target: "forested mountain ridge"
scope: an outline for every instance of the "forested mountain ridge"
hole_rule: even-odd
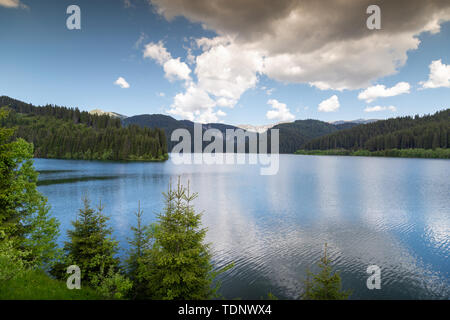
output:
[[[280,144],[279,153],[293,153],[308,141],[314,138],[357,125],[354,123],[348,123],[336,125],[321,121],[308,119],[309,120],[297,120],[293,122],[275,125],[272,129],[279,129]],[[170,138],[173,131],[180,128],[188,130],[193,138],[194,130],[194,122],[187,120],[176,120],[170,116],[159,114],[146,114],[129,117],[123,120],[124,125],[135,124],[144,127],[152,128],[157,127],[164,129],[167,137],[168,150],[171,150],[178,142],[171,142]],[[206,124],[202,124],[202,131],[212,128],[217,129],[225,136],[227,129],[235,130],[240,128],[230,125],[219,123],[210,123]],[[270,130],[269,132],[269,142],[270,140]]]
[[[9,116],[0,122],[1,127],[16,127],[14,138],[22,138],[34,144],[34,153],[36,157],[49,158],[94,160],[142,160],[147,161],[167,159],[167,145],[164,131],[158,128],[150,129],[137,126],[123,126],[121,120],[107,115],[97,115],[77,109],[50,105],[40,107],[25,103],[2,95],[0,99],[0,107],[5,106],[10,109]]]
[[[170,138],[174,130],[179,129],[187,129],[193,139],[194,135],[194,122],[187,120],[177,120],[170,116],[165,115],[161,114],[144,114],[130,117],[123,120],[125,126],[133,125],[137,125],[144,128],[155,128],[157,127],[162,129],[165,131],[167,139],[168,150],[172,150],[173,146],[175,146],[179,141],[171,141]],[[208,129],[217,129],[222,132],[222,133],[225,138],[226,129],[233,129],[231,130],[240,129],[234,126],[218,123],[210,123],[206,124],[202,124],[202,133]],[[193,149],[193,140],[191,145]]]
[[[424,149],[445,148],[449,148],[450,140],[450,109],[437,112],[432,115],[409,117],[401,117],[382,120],[372,123],[360,125],[349,129],[343,130],[311,140],[304,145],[301,149],[310,150],[325,150],[336,149],[376,151],[392,149],[407,149],[420,148]]]
[[[305,120],[297,120],[293,122],[280,124],[273,127],[272,129],[279,129],[279,138],[280,136],[279,147],[280,153],[292,153],[299,149],[304,144],[312,139],[332,133],[346,128],[355,126],[358,124],[350,123],[336,125],[318,120],[309,119]]]

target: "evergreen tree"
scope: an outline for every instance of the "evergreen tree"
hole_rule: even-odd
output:
[[[409,149],[416,148],[426,149],[449,148],[448,137],[450,130],[450,109],[446,109],[438,112],[432,115],[409,117],[401,117],[382,120],[367,124],[358,125],[348,129],[342,130],[310,140],[302,146],[302,149],[309,150],[321,150],[336,149],[377,151],[393,149]]]
[[[49,208],[46,204],[46,199],[37,190],[36,184],[38,175],[33,166],[33,146],[22,139],[13,139],[15,129],[0,127],[0,242],[5,241],[0,245],[4,248],[11,248],[10,252],[16,252],[24,264],[29,267],[44,267],[53,262],[57,254],[56,241],[59,223],[48,215]],[[2,108],[0,112],[0,123],[10,116],[9,110]]]
[[[148,231],[149,227],[142,224],[142,218],[143,212],[140,208],[140,203],[139,201],[138,209],[135,213],[136,219],[137,221],[136,226],[132,226],[131,229],[133,233],[133,238],[129,239],[130,248],[128,252],[128,257],[126,261],[128,278],[129,277],[133,284],[133,289],[130,296],[134,299],[140,299],[145,298],[145,284],[139,276],[139,266],[144,256],[144,252],[149,249],[150,239],[148,235]]]
[[[38,210],[24,220],[30,225],[28,234],[24,242],[24,247],[30,252],[29,256],[32,260],[30,261],[33,266],[37,266],[46,271],[50,270],[54,263],[61,258],[62,253],[61,249],[57,246],[56,239],[59,234],[59,223],[55,218],[51,218],[49,214],[50,207],[47,203],[47,199],[45,197],[36,209]]]
[[[0,106],[7,105],[11,108],[8,118],[0,119],[0,126],[10,128],[17,127],[14,133],[14,138],[22,138],[29,142],[34,144],[34,156],[42,158],[50,158],[96,160],[145,160],[160,161],[168,159],[166,138],[163,131],[159,129],[141,128],[135,125],[123,126],[120,119],[104,115],[94,115],[84,111],[80,113],[79,109],[73,109],[51,105],[39,107],[6,97],[0,97]]]
[[[102,214],[103,208],[101,203],[96,211],[90,207],[89,201],[86,197],[84,200],[84,208],[80,209],[76,221],[72,221],[73,230],[68,230],[69,241],[65,243],[64,250],[66,254],[67,265],[63,267],[66,268],[70,264],[77,265],[81,271],[81,279],[89,283],[106,273],[112,268],[114,272],[117,272],[119,267],[119,261],[116,257],[118,243],[111,238],[112,231],[107,225],[108,217]]]
[[[215,275],[212,271],[211,256],[209,249],[209,245],[204,243],[206,229],[201,227],[201,215],[195,212],[191,202],[197,197],[197,193],[190,194],[189,183],[187,188],[181,185],[180,179],[175,190],[169,185],[168,192],[164,193],[166,204],[164,211],[158,215],[158,226],[150,229],[148,234],[152,240],[152,248],[146,252],[139,269],[139,273],[142,280],[147,282],[146,292],[147,296],[156,299],[178,299],[197,300],[210,298],[215,294],[215,290],[212,286],[212,282]]]
[[[127,278],[119,272],[114,271],[114,267],[111,266],[106,273],[102,265],[100,272],[92,277],[90,284],[95,288],[98,293],[102,295],[106,299],[122,299],[126,297],[129,293],[133,286],[132,281]]]
[[[338,273],[333,273],[331,263],[327,256],[327,244],[325,244],[324,256],[318,264],[320,270],[316,275],[308,271],[308,275],[305,284],[305,291],[301,297],[303,300],[347,300],[351,293],[348,291],[343,291],[341,288],[341,279]]]
[[[29,253],[25,251],[17,249],[13,241],[7,238],[4,231],[0,230],[0,238],[1,236],[0,245],[0,282],[7,281],[23,274],[27,268],[27,264],[25,260]]]

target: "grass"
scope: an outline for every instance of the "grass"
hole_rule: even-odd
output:
[[[68,289],[65,282],[53,279],[43,272],[36,270],[30,270],[12,280],[0,281],[0,300],[98,300],[103,298],[92,289],[87,287],[82,286],[80,290],[75,289],[71,290]]]
[[[376,151],[360,150],[333,149],[327,150],[299,150],[295,152],[295,154],[306,155],[329,155],[352,156],[364,156],[387,157],[392,157],[415,158],[431,158],[450,159],[450,148],[442,149],[443,148],[429,149],[421,149],[417,148],[415,149],[392,149]]]

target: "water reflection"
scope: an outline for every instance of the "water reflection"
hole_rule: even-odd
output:
[[[169,181],[175,182],[179,175],[185,184],[189,179],[193,191],[199,192],[199,198],[195,201],[196,209],[204,212],[202,219],[204,225],[208,228],[207,241],[211,242],[217,269],[233,261],[236,267],[221,276],[222,284],[221,293],[228,298],[262,298],[270,291],[281,298],[297,298],[301,291],[306,270],[314,265],[321,257],[324,243],[328,243],[330,254],[343,279],[344,287],[353,289],[353,298],[363,299],[450,298],[449,267],[450,201],[448,194],[450,187],[449,160],[396,159],[281,155],[279,173],[274,176],[259,176],[259,166],[193,165],[174,166],[170,161],[163,163],[110,163],[79,161],[37,160],[35,165],[41,170],[61,170],[47,173],[45,179],[67,179],[86,178],[77,182],[54,185],[42,185],[38,188],[49,198],[53,213],[61,222],[63,230],[67,229],[81,205],[82,195],[88,195],[95,204],[101,199],[122,248],[126,249],[130,226],[134,224],[134,216],[139,200],[144,211],[144,222],[154,221],[156,213],[161,211],[164,205],[161,192],[166,190]],[[378,264],[382,269],[382,290],[368,290],[365,285],[367,277],[366,269],[369,264]],[[91,180],[91,176],[110,176],[116,178],[109,180]],[[63,231],[61,242],[66,238]]]

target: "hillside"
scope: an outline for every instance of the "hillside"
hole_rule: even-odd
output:
[[[354,123],[348,123],[336,125],[317,120],[296,120],[298,121],[275,125],[272,129],[279,129],[280,143],[280,153],[293,153],[304,144],[314,138],[322,136],[333,132],[358,125]],[[193,138],[194,126],[194,122],[187,120],[177,120],[169,116],[157,114],[151,115],[139,115],[127,118],[122,121],[126,125],[130,125],[134,124],[143,127],[153,128],[158,127],[165,130],[168,141],[168,150],[171,150],[178,142],[169,141],[172,133],[176,129],[180,128],[187,129]],[[239,129],[238,127],[219,123],[202,124],[202,130],[204,131],[210,128],[214,128],[220,130],[225,135],[227,129]],[[204,143],[206,146],[208,143]]]
[[[69,108],[52,105],[36,106],[4,96],[0,98],[0,106],[8,105],[14,111],[3,126],[19,126],[15,135],[35,144],[35,156],[47,158],[113,160],[148,160],[165,159],[165,154],[173,148],[178,142],[171,142],[170,138],[173,131],[180,128],[188,130],[193,138],[194,134],[194,122],[187,120],[177,120],[170,116],[159,114],[146,114],[123,118],[111,113],[98,110],[89,112],[81,111],[76,108]],[[279,129],[279,153],[292,153],[306,145],[311,140],[357,127],[363,120],[355,122],[341,121],[335,124],[316,120],[308,119],[274,125],[273,129]],[[212,128],[219,130],[225,136],[227,129],[240,129],[235,126],[219,123],[202,124],[202,131]],[[191,147],[192,152],[194,144],[192,140]],[[210,143],[204,142],[203,147]],[[375,122],[368,125],[379,123]]]
[[[128,117],[127,116],[119,114],[114,112],[110,112],[104,111],[100,109],[96,109],[89,111],[90,114],[97,115],[107,115],[114,118],[124,119]]]
[[[401,117],[378,121],[373,123],[363,124],[349,129],[343,130],[311,140],[304,145],[301,149],[308,150],[327,150],[336,149],[377,151],[393,149],[411,149],[420,148],[424,149],[449,148],[450,138],[450,108],[431,115],[408,117]]]
[[[0,281],[0,300],[100,300],[104,298],[101,295],[93,289],[83,285],[80,290],[68,290],[65,282],[51,278],[47,274],[40,270],[29,270],[12,279]]]
[[[177,144],[177,141],[173,142],[169,140],[171,136],[173,131],[177,129],[187,129],[193,138],[194,134],[194,122],[187,120],[177,120],[170,116],[159,114],[143,114],[145,115],[140,115],[129,117],[123,120],[124,126],[137,125],[144,128],[158,128],[163,129],[166,135],[167,139],[168,150],[172,150],[173,146]],[[202,124],[202,132],[212,128],[218,129],[225,137],[226,129],[238,129],[236,127],[229,125],[218,123],[211,123],[207,124]],[[193,140],[191,144],[193,146]],[[205,143],[206,146],[209,143]]]
[[[325,122],[317,120],[307,119],[309,120],[297,120],[293,122],[276,125],[273,129],[279,129],[280,143],[280,153],[292,153],[299,149],[304,144],[312,139],[338,131],[342,128],[346,128],[345,126],[335,125]],[[350,126],[357,124],[346,124]]]
[[[10,110],[8,117],[0,123],[4,127],[16,127],[14,138],[22,138],[34,144],[34,152],[36,157],[49,158],[94,160],[163,160],[167,158],[167,146],[164,131],[158,128],[152,129],[135,126],[123,127],[120,119],[111,117],[107,115],[95,115],[76,109],[50,105],[40,107],[3,96],[0,99],[0,106],[6,106]]]

